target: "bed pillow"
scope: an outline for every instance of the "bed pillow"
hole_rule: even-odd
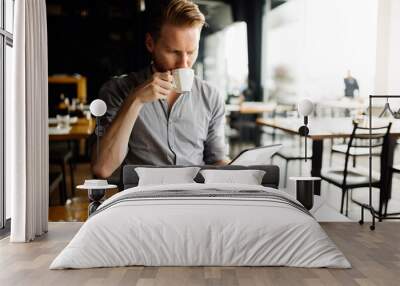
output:
[[[193,167],[171,168],[155,168],[138,167],[134,169],[139,177],[138,186],[157,185],[174,184],[195,183],[194,179],[198,173],[200,169],[199,167]]]
[[[204,183],[235,183],[239,184],[258,185],[262,185],[262,180],[266,172],[261,170],[222,170],[208,169],[200,171],[200,173],[203,177],[205,181]]]

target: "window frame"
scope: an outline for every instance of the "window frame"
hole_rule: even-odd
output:
[[[13,34],[6,30],[6,2],[4,2],[8,0],[0,0],[0,11],[1,15],[0,28],[0,64],[1,62],[0,71],[0,236],[9,231],[10,227],[10,220],[7,220],[6,215],[6,200],[5,177],[5,128],[6,124],[5,123],[6,119],[5,116],[6,76],[6,46],[13,47]],[[14,14],[15,0],[11,0],[12,1],[13,9],[12,10]],[[10,16],[13,17],[14,15]]]

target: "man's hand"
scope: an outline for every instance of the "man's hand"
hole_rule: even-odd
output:
[[[149,80],[144,83],[133,90],[131,94],[134,98],[139,100],[142,103],[152,102],[161,99],[165,99],[172,92],[173,88],[172,82],[173,78],[170,72],[165,72],[163,73],[155,72]]]

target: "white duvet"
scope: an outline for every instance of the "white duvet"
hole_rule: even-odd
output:
[[[232,184],[181,184],[177,185],[136,187],[116,194],[101,205],[98,213],[89,218],[72,240],[50,265],[50,269],[106,267],[135,265],[156,266],[282,266],[350,268],[350,264],[313,217],[288,204],[254,198],[237,198],[233,197],[219,198],[210,197],[158,198],[122,201],[115,203],[120,198],[134,192],[180,190],[203,191],[213,189],[220,191],[259,190],[276,193],[296,201],[291,197],[280,191],[267,187]]]

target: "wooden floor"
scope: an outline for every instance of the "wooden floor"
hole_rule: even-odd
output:
[[[7,238],[0,241],[0,285],[4,286],[31,285],[73,286],[77,285],[166,285],[170,286],[187,285],[244,285],[248,286],[275,285],[391,285],[400,285],[400,223],[392,222],[378,223],[376,231],[370,231],[368,225],[360,226],[355,223],[323,223],[322,225],[332,239],[344,253],[354,267],[348,270],[338,269],[312,269],[281,267],[132,267],[77,270],[48,270],[50,263],[70,240],[82,224],[78,223],[50,223],[49,233],[31,243],[25,244],[10,244]]]

